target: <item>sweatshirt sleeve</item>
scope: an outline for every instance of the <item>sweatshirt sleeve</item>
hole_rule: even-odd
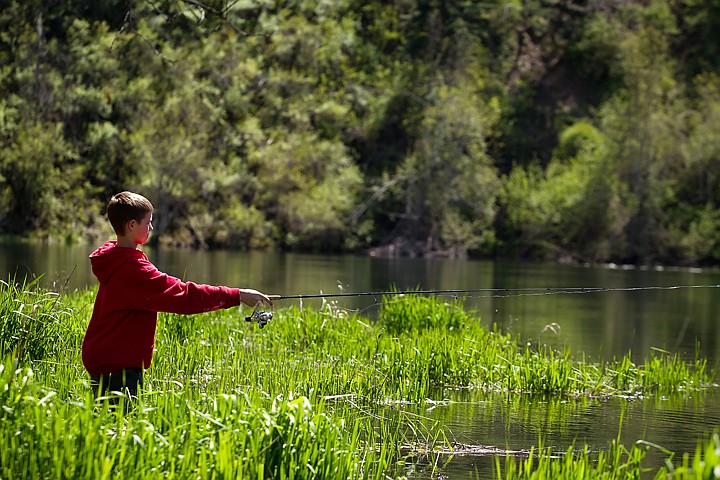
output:
[[[181,281],[177,278],[161,272],[148,259],[144,258],[134,263],[122,277],[122,284],[118,287],[122,293],[118,297],[124,304],[126,309],[185,314],[194,314],[238,306],[240,302],[240,292],[238,288],[232,288],[224,286],[214,286]]]

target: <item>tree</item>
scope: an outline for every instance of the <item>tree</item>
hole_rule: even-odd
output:
[[[608,160],[609,139],[593,125],[586,121],[580,121],[561,132],[560,141],[546,170],[534,165],[524,168],[518,167],[511,172],[504,183],[500,201],[504,224],[500,226],[507,240],[502,251],[526,257],[582,261],[606,261],[610,256],[611,240],[617,237],[621,230],[624,207],[618,199],[620,186]]]
[[[440,251],[455,257],[466,256],[468,251],[490,251],[493,245],[492,223],[495,212],[495,199],[499,186],[497,174],[486,152],[486,143],[497,117],[497,100],[492,98],[486,101],[481,98],[478,86],[483,84],[479,78],[460,78],[450,85],[439,73],[426,100],[430,103],[424,108],[411,151],[399,169],[397,175],[407,180],[400,184],[404,207],[398,229],[399,236],[410,242],[407,253],[417,255]]]
[[[351,212],[355,205],[357,192],[362,183],[361,175],[344,146],[336,141],[323,140],[314,135],[300,135],[296,133],[279,131],[259,144],[250,156],[250,166],[257,179],[257,190],[252,201],[276,223],[283,235],[282,242],[291,248],[316,249],[340,249],[343,245],[343,236],[348,230]]]
[[[668,55],[668,46],[665,35],[653,22],[649,21],[641,27],[621,29],[616,67],[622,72],[624,86],[602,107],[600,128],[611,141],[609,155],[620,180],[626,187],[621,204],[628,206],[626,225],[624,231],[625,245],[617,245],[617,255],[626,262],[651,263],[668,256],[668,246],[675,242],[668,231],[667,204],[673,201],[671,192],[678,166],[683,162],[684,155],[681,146],[686,140],[686,130],[684,122],[688,112],[681,87],[674,79],[674,64]]]

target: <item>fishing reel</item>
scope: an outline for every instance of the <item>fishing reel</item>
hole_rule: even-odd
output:
[[[258,310],[257,305],[251,315],[245,317],[245,321],[250,323],[254,322],[258,324],[261,329],[271,320],[272,320],[273,316],[272,312],[262,310]]]

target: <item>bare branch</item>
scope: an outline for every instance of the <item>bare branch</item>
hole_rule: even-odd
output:
[[[112,51],[115,43],[117,39],[123,32],[125,28],[129,22],[129,19],[131,14],[131,10],[128,10],[125,15],[123,22],[123,23],[120,29],[113,39],[109,50],[111,53]]]

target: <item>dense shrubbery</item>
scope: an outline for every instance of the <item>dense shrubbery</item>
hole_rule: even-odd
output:
[[[252,1],[66,2],[51,4],[13,0],[0,13],[0,231],[43,236],[106,234],[102,211],[109,195],[126,188],[141,191],[156,204],[156,235],[162,241],[209,247],[354,250],[393,245],[386,251],[412,255],[513,255],[593,261],[696,263],[717,263],[720,259],[719,171],[720,87],[716,33],[720,18],[716,3],[706,0],[492,2],[365,1]]]

